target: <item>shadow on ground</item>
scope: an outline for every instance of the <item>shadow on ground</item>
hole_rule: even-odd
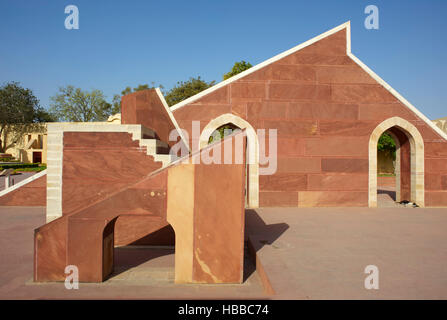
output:
[[[133,246],[124,246],[114,248],[114,269],[109,278],[115,277],[131,269],[165,256],[172,255],[172,257],[167,257],[164,259],[159,259],[161,262],[156,263],[152,262],[153,264],[174,270],[174,261],[173,257],[175,251],[173,247]]]
[[[254,209],[247,209],[245,212],[246,215],[245,220],[245,246],[246,244],[245,253],[245,264],[248,260],[251,264],[251,267],[246,267],[244,271],[244,282],[256,269],[256,258],[254,255],[266,245],[272,245],[290,226],[286,223],[266,224],[259,214]],[[250,252],[247,247],[249,240],[253,246],[254,252]]]
[[[396,201],[396,192],[392,190],[378,189],[377,192],[378,195],[386,195],[390,197],[393,201]]]

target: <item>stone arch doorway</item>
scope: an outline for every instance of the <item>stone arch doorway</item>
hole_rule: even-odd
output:
[[[135,215],[123,214],[117,216],[108,222],[104,227],[102,233],[102,281],[120,274],[147,262],[153,260],[162,256],[175,255],[175,231],[172,225],[168,223],[165,219],[157,216],[145,215]],[[151,240],[147,238],[144,244],[132,243],[125,245],[117,245],[115,240],[117,222],[120,217],[150,218],[154,221],[154,225],[158,224],[163,220],[167,226],[161,229],[171,228],[174,238],[172,243],[167,244],[162,240],[160,244],[160,230],[149,233],[146,237],[152,236]],[[163,267],[167,270],[171,268],[175,270],[175,264],[170,265],[169,261],[175,259],[165,259],[169,263]],[[127,228],[132,229],[134,224],[138,224],[138,220],[126,223]]]
[[[248,162],[247,171],[247,206],[250,208],[259,208],[259,144],[258,137],[254,128],[245,120],[233,114],[224,114],[210,121],[205,127],[200,136],[199,145],[201,149],[208,145],[210,137],[215,130],[225,125],[229,125],[235,127],[246,130],[247,138],[247,164]]]
[[[375,128],[370,137],[369,144],[369,199],[368,203],[369,207],[377,207],[377,146],[379,138],[384,132],[388,132],[392,136],[396,143],[396,201],[404,200],[408,200],[415,203],[421,207],[424,207],[424,144],[422,136],[415,126],[409,122],[399,117],[394,117],[386,120],[381,123]]]

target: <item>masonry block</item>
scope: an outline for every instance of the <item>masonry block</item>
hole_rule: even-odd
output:
[[[277,131],[278,137],[292,138],[296,138],[298,136],[315,136],[318,132],[318,126],[316,121],[307,120],[303,121],[296,122],[292,121],[270,120],[265,120],[264,123],[265,127],[271,129],[276,129]]]
[[[225,86],[201,98],[194,102],[194,103],[199,104],[228,104],[229,102],[229,91],[228,86]]]
[[[447,191],[443,190],[445,191],[431,191],[425,192],[425,204],[426,206],[435,207],[447,207]]]
[[[333,158],[323,158],[321,163],[323,172],[328,172],[351,173],[368,173],[368,159],[355,159]]]
[[[426,159],[425,162],[426,168],[426,172],[435,173],[440,173],[447,174],[447,163],[446,159]]]
[[[271,74],[272,79],[277,80],[293,80],[294,82],[311,83],[315,83],[316,79],[316,73],[315,68],[311,66],[295,65],[286,65],[276,64],[271,66],[272,72],[272,76]]]
[[[357,190],[359,191],[367,189],[368,185],[368,174],[344,174],[308,174],[308,190],[322,191],[349,190]]]
[[[362,121],[358,120],[354,121],[339,121],[322,120],[320,123],[320,135],[343,136],[356,136],[354,137],[363,136],[367,136],[369,137],[377,125],[374,121]]]
[[[298,191],[307,189],[307,175],[300,173],[277,173],[273,175],[268,175],[260,176],[259,180],[259,184],[260,190],[265,191]]]
[[[282,138],[277,138],[277,151],[279,155],[283,155],[285,157],[292,157],[303,156],[304,154],[304,150],[305,144],[304,139]]]
[[[346,85],[348,84],[338,85],[331,85],[332,101],[336,102],[357,103],[387,103],[395,101],[395,97],[383,87],[379,85],[372,85],[354,84]]]
[[[287,113],[288,119],[328,119],[332,120],[343,119],[357,119],[358,115],[358,106],[354,104],[343,104],[321,103],[297,102],[291,102],[288,107]]]
[[[296,157],[290,158],[279,158],[277,164],[277,173],[294,173],[292,172],[299,173],[320,172],[321,168],[321,159],[317,157],[300,158]]]
[[[261,207],[296,207],[298,204],[298,192],[293,192],[271,191],[272,192],[266,191],[262,191],[264,192],[260,192],[259,199]]]
[[[347,156],[362,156],[366,157],[368,154],[368,137],[355,137],[333,136],[323,136],[319,139],[315,138],[310,139],[306,139],[305,152],[306,155],[315,156],[336,156],[340,155]]]
[[[236,82],[231,84],[231,97],[234,98],[265,98],[266,92],[265,84],[261,83],[247,82]]]
[[[248,102],[247,105],[247,120],[258,119],[287,119],[286,114],[288,103],[286,102]]]
[[[182,108],[178,110],[175,114],[176,119],[179,119],[179,126],[180,124],[180,120],[204,121],[208,120],[208,121],[222,114],[231,112],[231,104],[208,104],[205,109],[204,106],[200,104],[195,104],[188,106],[188,108]],[[188,121],[189,127],[181,126],[184,129],[190,129],[191,125]],[[203,122],[203,126],[207,125]]]
[[[366,206],[368,202],[368,192],[350,191],[300,191],[298,197],[299,201],[298,202],[298,207],[323,207],[352,206],[357,207]]]
[[[315,85],[301,84],[279,83],[271,83],[269,86],[269,97],[273,99],[294,100],[316,100],[331,101],[331,87],[328,85]]]

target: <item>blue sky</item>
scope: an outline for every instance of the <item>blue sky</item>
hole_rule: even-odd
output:
[[[0,0],[0,83],[17,80],[24,86],[32,89],[45,108],[49,106],[49,97],[57,93],[58,87],[70,84],[83,89],[101,89],[111,101],[112,96],[128,86],[154,82],[169,89],[178,81],[199,75],[204,79],[221,81],[223,74],[230,70],[235,61],[246,60],[254,65],[351,19],[352,52],[431,119],[447,116],[447,83],[444,76],[447,72],[447,37],[447,1],[443,0],[388,0],[384,1],[344,0],[294,0],[290,1],[214,0],[167,1],[137,0],[115,1],[52,0]],[[65,16],[64,9],[69,3],[79,7],[79,30],[66,30],[64,26]],[[379,30],[368,30],[364,27],[365,7],[374,3],[379,9]]]

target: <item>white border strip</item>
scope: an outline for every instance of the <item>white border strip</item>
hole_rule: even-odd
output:
[[[46,175],[47,171],[46,169],[29,177],[6,189],[2,191],[0,191],[0,197],[5,195],[33,181],[45,175]]]
[[[348,30],[350,30],[350,20],[309,40],[275,56],[242,72],[203,91],[189,98],[178,103],[170,108],[173,112],[174,111],[214,91],[254,72],[285,57],[298,51],[314,43],[339,31],[345,28]],[[348,42],[350,48],[350,40],[346,42]],[[347,34],[350,35],[350,31]]]
[[[185,138],[182,130],[179,126],[174,116],[173,115],[172,111],[166,101],[160,89],[158,87],[155,89],[158,96],[162,103],[170,118],[172,123],[173,123],[179,134],[183,142],[186,146],[189,152],[190,152],[189,144],[187,140]]]
[[[373,71],[359,59],[350,52],[348,52],[348,56],[356,63],[375,80],[394,96],[401,102],[409,109],[413,112],[443,138],[447,141],[447,134],[443,131],[430,120],[421,112],[401,95]]]

